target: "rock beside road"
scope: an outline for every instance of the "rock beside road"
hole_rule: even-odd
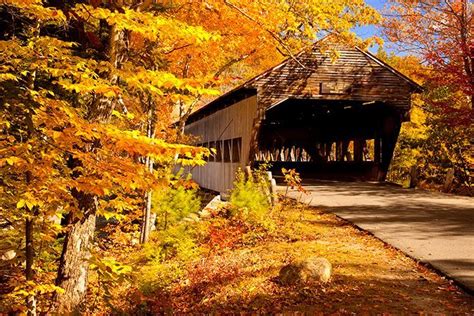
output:
[[[279,279],[282,285],[291,285],[313,283],[318,283],[320,282],[325,283],[329,281],[331,277],[332,273],[332,266],[330,262],[325,258],[319,257],[312,257],[307,259],[291,263],[282,267],[279,274]]]

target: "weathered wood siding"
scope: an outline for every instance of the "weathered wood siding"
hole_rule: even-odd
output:
[[[193,178],[201,187],[220,192],[226,192],[231,188],[235,177],[235,173],[239,167],[244,167],[248,162],[248,153],[250,149],[250,135],[252,128],[252,124],[256,116],[257,106],[257,97],[254,95],[216,112],[195,122],[191,123],[185,127],[185,133],[200,137],[198,143],[202,143],[230,139],[241,138],[241,150],[239,163],[220,162],[208,162],[205,166],[192,168],[192,172]]]

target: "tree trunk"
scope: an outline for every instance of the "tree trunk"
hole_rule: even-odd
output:
[[[149,236],[152,226],[151,220],[152,198],[152,192],[151,190],[145,193],[145,202],[143,218],[140,237],[140,243],[144,244],[144,243],[148,242]],[[151,100],[149,100],[149,106],[147,128],[147,136],[154,139],[155,133],[155,126],[154,122],[156,118],[155,103]],[[151,173],[153,172],[154,164],[154,160],[150,157],[146,157],[145,163],[147,170]]]
[[[25,239],[26,243],[25,248],[25,253],[26,261],[25,270],[26,280],[29,281],[33,280],[33,262],[34,258],[33,239],[33,219],[26,219],[25,226]],[[36,299],[34,295],[30,295],[26,297],[27,315],[30,316],[36,316]]]
[[[150,190],[145,193],[145,202],[143,218],[141,230],[140,235],[140,243],[144,244],[144,243],[148,242],[149,236],[152,226],[152,218],[151,214],[152,204],[152,191]],[[153,161],[150,157],[146,157],[146,166],[149,171],[149,172],[153,172]]]
[[[57,309],[55,312],[61,314],[74,312],[79,312],[80,305],[86,294],[87,288],[90,251],[96,224],[96,210],[97,204],[95,195],[81,193],[73,190],[73,196],[77,199],[80,215],[80,217],[73,213],[67,214],[67,223],[70,227],[66,234],[57,274],[56,285],[64,289],[64,293],[56,294],[54,298],[54,304]],[[126,51],[126,32],[118,29],[114,26],[110,26],[109,33],[109,45],[108,49],[109,61],[115,68],[119,68],[120,64],[125,61]],[[116,101],[105,98],[100,98],[90,105],[86,117],[89,121],[104,122],[109,119],[116,103],[120,103],[121,97],[119,96]],[[108,78],[112,84],[118,84],[119,78],[112,70]],[[84,151],[92,152],[94,148],[88,148]],[[81,161],[74,161],[73,164],[81,164]]]
[[[143,219],[141,230],[140,239],[140,243],[144,244],[144,243],[148,242],[149,236],[149,234],[151,230],[151,219],[152,193],[153,192],[149,191],[145,193],[145,203]]]
[[[96,219],[96,207],[95,198],[91,195],[76,193],[81,209],[85,210],[81,219],[73,219],[74,214],[69,214],[67,222],[70,228],[65,237],[56,280],[56,285],[64,289],[64,293],[60,294],[56,294],[55,300],[57,303],[57,313],[78,312],[81,303],[86,293],[88,280],[88,273],[90,253],[90,249],[94,234]]]

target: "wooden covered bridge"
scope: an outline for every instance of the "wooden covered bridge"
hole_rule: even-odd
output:
[[[200,140],[198,145],[217,149],[217,153],[206,165],[192,170],[194,180],[207,189],[224,192],[231,188],[237,168],[269,161],[274,174],[278,174],[282,167],[295,168],[303,177],[346,180],[385,180],[402,122],[408,121],[412,93],[421,90],[417,84],[371,54],[355,47],[338,47],[339,58],[333,62],[330,56],[315,46],[283,62],[216,99],[192,114],[186,122],[185,133],[197,136]]]

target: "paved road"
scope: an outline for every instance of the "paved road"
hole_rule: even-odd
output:
[[[403,251],[413,257],[430,264],[452,278],[474,291],[474,198],[456,196],[419,190],[405,189],[389,184],[365,183],[352,183],[321,181],[307,184],[305,188],[310,191],[309,195],[301,197],[302,201],[332,212],[354,223],[363,229],[369,231],[379,238]],[[290,191],[290,196],[299,197],[300,193]]]

